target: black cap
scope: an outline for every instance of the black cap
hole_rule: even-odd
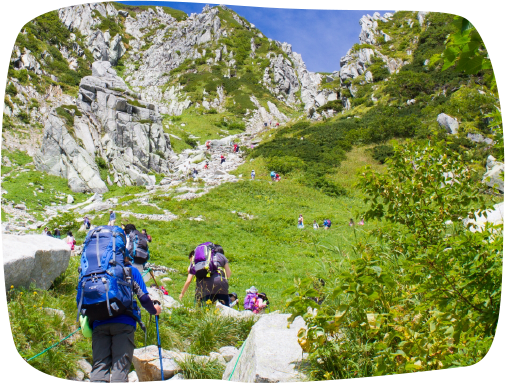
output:
[[[233,292],[234,293],[230,293],[229,296],[231,297],[232,296],[236,298],[237,300],[238,298],[238,297],[237,293]]]

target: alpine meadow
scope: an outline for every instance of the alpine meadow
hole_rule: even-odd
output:
[[[4,97],[1,158],[1,217],[6,295],[12,335],[18,352],[32,367],[57,378],[84,381],[146,381],[202,379],[260,382],[332,380],[455,368],[477,364],[488,352],[495,337],[500,309],[503,256],[504,172],[503,124],[496,80],[486,47],[476,28],[466,19],[451,14],[415,11],[377,12],[355,20],[362,31],[332,72],[312,72],[290,43],[275,41],[230,7],[202,5],[200,14],[147,3],[140,5],[106,2],[71,6],[40,15],[23,26],[12,50]]]

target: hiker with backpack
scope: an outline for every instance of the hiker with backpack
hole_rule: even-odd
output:
[[[221,164],[223,164],[224,163],[226,159],[225,159],[224,155],[221,155],[220,160],[221,158]]]
[[[147,233],[146,229],[142,229],[142,234],[146,236],[147,238],[147,240],[149,243],[152,242],[152,237],[148,234]]]
[[[254,180],[255,178],[255,174],[256,176],[255,170],[252,170],[251,173],[251,180]]]
[[[84,216],[83,223],[86,230],[89,230],[91,226],[91,223],[88,217],[86,216],[85,218]]]
[[[71,231],[68,231],[67,234],[67,236],[65,240],[68,246],[70,247],[71,251],[73,251],[75,247],[76,241]]]
[[[113,210],[110,210],[110,216],[108,226],[113,226],[115,225],[116,217],[115,211],[114,213]]]
[[[229,307],[233,308],[233,307],[237,306],[238,309],[239,304],[240,304],[238,299],[238,295],[234,292],[230,294],[229,295],[230,299],[230,303]]]
[[[313,223],[313,227],[316,231],[319,227],[319,226],[316,220],[315,219]]]
[[[223,248],[219,245],[207,242],[199,245],[189,253],[190,264],[188,268],[188,276],[178,300],[182,300],[193,279],[196,279],[195,298],[197,302],[204,303],[208,301],[214,302],[219,301],[226,306],[230,305],[229,289],[228,280],[231,276],[231,272],[227,258],[225,257]]]
[[[270,176],[271,176],[271,180],[274,181],[275,181],[276,173],[275,171],[271,171]]]
[[[44,230],[43,234],[47,236],[53,237],[53,236],[48,227],[45,227]]]
[[[326,230],[328,230],[331,226],[331,220],[327,219],[325,219],[323,223],[325,231]]]
[[[137,269],[140,273],[143,271],[145,263],[150,259],[150,255],[148,243],[148,238],[147,234],[140,233],[133,224],[127,224],[124,231],[126,235],[126,247],[130,260],[133,261],[133,267]]]
[[[244,310],[249,310],[256,314],[262,312],[269,304],[268,300],[265,293],[258,294],[258,289],[254,286],[250,286],[252,287],[246,290],[246,295],[244,299]]]
[[[85,241],[81,258],[80,273],[77,292],[78,315],[84,337],[92,337],[92,348],[93,364],[89,380],[104,382],[114,381],[127,382],[135,347],[134,336],[137,322],[145,332],[145,327],[141,320],[140,310],[134,295],[138,297],[141,304],[150,314],[158,316],[161,312],[161,307],[153,302],[149,296],[146,286],[139,271],[131,266],[128,257],[125,257],[126,243],[126,237],[124,231],[119,227],[101,226],[89,231]]]
[[[61,237],[61,233],[59,229],[57,228],[55,228],[53,233],[53,237],[56,238],[60,239]]]
[[[298,222],[297,227],[300,228],[304,228],[303,219],[302,213],[301,215],[300,213],[298,220]]]

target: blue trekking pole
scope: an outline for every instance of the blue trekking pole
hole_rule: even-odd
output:
[[[157,338],[157,340],[159,352],[160,365],[161,375],[161,379],[163,382],[164,378],[164,373],[162,363],[162,353],[159,329],[159,317],[157,314],[155,317],[156,324]],[[159,305],[159,302],[155,302],[158,303]]]

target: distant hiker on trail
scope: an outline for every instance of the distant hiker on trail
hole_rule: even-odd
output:
[[[258,296],[255,309],[253,312],[257,314],[263,313],[265,310],[269,305],[269,301],[265,293],[259,293]]]
[[[221,155],[220,159],[221,157],[221,163],[222,165],[225,161],[225,159],[224,155]]]
[[[240,148],[240,147],[237,143],[235,146],[235,153],[238,153]]]
[[[276,172],[275,171],[271,171],[270,176],[271,176],[271,180],[274,181],[276,176]]]
[[[59,229],[57,227],[55,230],[54,228],[53,236],[56,238],[60,239],[61,237],[61,233]]]
[[[233,146],[233,151],[234,153],[238,152],[238,146],[239,145],[235,144]]]
[[[152,238],[149,234],[148,236],[146,229],[142,229],[142,234],[146,236],[147,237],[147,241],[150,242],[152,242]]]
[[[209,163],[210,162],[206,161],[204,167],[205,170],[209,169],[208,168]]]
[[[70,248],[73,251],[75,247],[76,241],[71,231],[68,231],[67,234],[67,236],[65,240],[67,244]]]
[[[112,211],[114,210],[110,210],[110,216],[108,225],[110,226],[114,226],[115,224],[116,218],[116,214]]]
[[[258,290],[255,286],[251,286],[250,288],[246,290],[246,295],[244,299],[244,310],[252,311],[256,314],[261,313],[269,304],[268,300],[265,293],[258,294]]]
[[[83,222],[84,225],[86,230],[89,230],[91,226],[91,223],[88,217],[86,217],[88,216],[84,217]]]
[[[255,170],[252,170],[251,173],[251,179],[254,180],[255,178]]]
[[[319,226],[317,222],[315,221],[317,220],[314,220],[313,225],[313,227],[315,230],[319,228]]]
[[[362,218],[358,224],[358,225],[363,226],[364,224],[364,218]]]
[[[275,176],[275,180],[276,182],[280,181],[280,176],[277,172]]]
[[[53,237],[53,236],[49,230],[49,228],[47,227],[45,227],[44,232],[43,234],[48,236]]]
[[[182,300],[193,279],[196,278],[195,300],[201,304],[210,301],[213,303],[217,301],[221,302],[226,306],[230,305],[229,289],[228,280],[231,276],[231,272],[227,258],[225,257],[223,248],[219,245],[207,242],[199,245],[189,253],[190,264],[188,267],[188,276],[178,299]]]
[[[304,228],[303,219],[302,213],[301,215],[300,213],[298,220],[298,228]]]
[[[198,172],[196,168],[193,168],[193,172],[192,174],[194,179],[196,179],[198,175]]]
[[[211,141],[209,140],[207,141],[206,142],[206,146],[207,150],[210,150],[211,146]]]
[[[239,304],[238,295],[234,292],[229,294],[230,300],[230,305],[229,307],[239,306],[240,302]]]
[[[352,218],[351,217],[349,224],[350,227],[353,227],[355,224]]]
[[[140,273],[143,271],[145,263],[149,260],[150,257],[147,234],[140,233],[133,224],[128,224],[125,226],[126,242],[126,249],[128,252],[129,257],[133,262],[133,267],[137,269]]]
[[[268,125],[268,123],[266,122],[264,122],[264,126],[267,127]]]
[[[331,220],[327,219],[325,219],[323,223],[324,229],[327,230],[330,228],[332,223],[331,224]]]
[[[277,122],[276,125],[276,127],[279,127],[279,122]]]
[[[144,328],[140,318],[140,310],[134,295],[138,297],[141,304],[151,315],[160,315],[161,307],[153,302],[149,296],[146,286],[139,271],[131,266],[128,257],[124,256],[125,252],[124,233],[119,227],[111,227],[101,226],[100,231],[100,236],[94,235],[93,231],[88,234],[87,244],[81,258],[81,271],[78,285],[77,300],[81,326],[84,335],[92,338],[92,350],[93,364],[90,376],[91,382],[127,382],[135,348],[134,337],[137,322]],[[122,289],[115,288],[109,290],[108,286],[119,286],[121,283]],[[87,286],[93,284],[92,289],[87,289],[80,286]]]

